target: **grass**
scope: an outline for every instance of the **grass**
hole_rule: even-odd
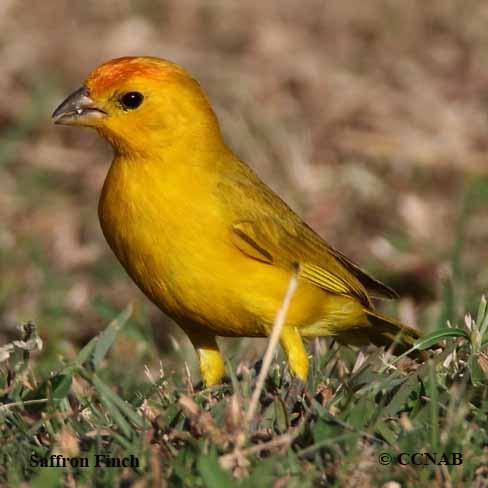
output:
[[[290,378],[282,361],[273,362],[253,414],[247,423],[242,414],[248,411],[256,381],[256,370],[228,361],[229,376],[223,384],[208,390],[194,385],[191,376],[165,370],[151,371],[141,363],[130,365],[137,374],[127,375],[110,366],[110,349],[131,322],[131,306],[120,313],[71,360],[61,357],[57,368],[47,377],[39,377],[31,366],[42,345],[33,324],[23,326],[20,339],[0,348],[1,383],[0,479],[4,485],[17,486],[28,480],[30,486],[189,486],[215,487],[240,486],[353,486],[354,479],[362,486],[381,486],[393,481],[405,486],[484,486],[488,478],[487,454],[488,424],[488,306],[483,296],[475,320],[467,313],[464,323],[439,329],[421,339],[416,347],[423,350],[442,341],[443,345],[424,364],[389,356],[378,349],[367,355],[320,341],[315,342],[307,394],[291,414],[284,406]],[[33,467],[31,455],[41,459],[58,454],[64,457],[86,457],[91,467]],[[94,468],[96,454],[119,458],[134,456],[140,461],[138,467]],[[430,458],[418,457],[422,465],[380,464],[397,459],[401,452],[406,460],[413,453],[432,453]],[[454,453],[461,453],[462,464],[452,465]]]

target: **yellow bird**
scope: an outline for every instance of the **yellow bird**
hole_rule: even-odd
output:
[[[224,373],[224,363],[216,340],[217,336],[268,337],[293,271],[298,273],[298,286],[291,302],[280,338],[292,374],[305,382],[308,371],[308,356],[301,338],[315,336],[335,336],[340,343],[358,345],[371,343],[387,347],[397,339],[396,352],[407,350],[420,335],[417,331],[374,311],[370,296],[393,298],[395,293],[330,246],[294,213],[224,142],[216,116],[198,82],[177,64],[153,57],[123,57],[106,62],[93,71],[82,86],[65,100],[53,113],[54,123],[92,127],[113,146],[114,157],[104,184],[99,204],[99,216],[104,235],[116,256],[140,289],[163,311],[177,322],[188,335],[198,354],[201,374],[207,387],[219,383]]]

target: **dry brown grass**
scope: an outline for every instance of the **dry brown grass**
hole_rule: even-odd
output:
[[[444,276],[456,229],[456,221],[467,180],[488,174],[486,100],[488,84],[488,6],[482,0],[338,1],[205,2],[193,0],[160,2],[100,1],[85,2],[4,0],[0,6],[0,44],[2,64],[0,115],[0,273],[0,329],[6,334],[22,319],[37,318],[43,331],[83,340],[91,335],[102,320],[91,304],[98,293],[116,308],[130,301],[146,303],[140,294],[119,269],[101,236],[96,218],[96,200],[111,154],[92,132],[51,126],[50,110],[100,62],[119,55],[146,54],[169,58],[187,67],[203,84],[215,106],[230,145],[332,243],[397,287],[406,298],[399,306],[402,316],[417,323],[419,310],[436,314],[440,277]],[[488,281],[480,263],[488,262],[488,229],[480,209],[467,220],[464,265],[474,297]],[[161,320],[158,313],[150,311],[156,322]]]

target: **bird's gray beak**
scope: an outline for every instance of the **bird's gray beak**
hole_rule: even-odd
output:
[[[70,125],[92,126],[96,126],[98,121],[107,116],[107,113],[99,107],[97,107],[94,101],[89,97],[89,93],[87,87],[81,87],[66,98],[56,109],[52,115],[55,124]]]

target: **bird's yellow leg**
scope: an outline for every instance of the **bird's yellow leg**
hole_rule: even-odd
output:
[[[304,382],[307,380],[309,362],[307,353],[302,340],[301,336],[296,327],[289,326],[285,326],[281,333],[280,343],[287,357],[288,365],[292,374]]]
[[[206,332],[196,331],[186,331],[198,355],[200,371],[203,381],[207,387],[220,383],[225,371],[223,358],[220,352],[215,336]]]

